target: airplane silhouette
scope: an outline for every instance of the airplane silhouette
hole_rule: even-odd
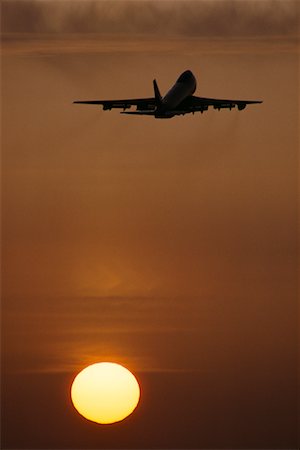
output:
[[[244,100],[230,100],[199,97],[193,95],[196,89],[196,78],[190,70],[185,70],[179,77],[176,82],[163,98],[161,95],[156,80],[153,80],[154,93],[154,97],[133,99],[113,100],[102,100],[74,101],[73,103],[81,104],[102,105],[104,110],[110,110],[113,108],[120,108],[124,110],[121,114],[142,115],[153,116],[156,118],[171,118],[177,115],[184,115],[188,113],[202,112],[208,110],[209,105],[216,109],[231,109],[237,106],[238,110],[243,110],[249,104],[263,103],[262,101]],[[136,111],[124,111],[134,105],[136,107]]]

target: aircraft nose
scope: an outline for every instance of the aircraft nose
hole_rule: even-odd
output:
[[[177,81],[177,82],[182,83],[186,82],[187,81],[194,80],[195,78],[191,70],[186,70],[180,75]]]

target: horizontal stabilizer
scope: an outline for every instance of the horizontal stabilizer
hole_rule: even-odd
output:
[[[94,100],[91,100],[87,101],[73,101],[74,104],[92,104],[99,105],[103,104],[103,101]]]
[[[124,111],[119,114],[137,115],[147,115],[151,116],[155,115],[155,111],[150,111],[147,110],[143,111]]]

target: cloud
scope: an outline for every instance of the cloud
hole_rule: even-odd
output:
[[[141,35],[165,36],[226,37],[246,37],[283,35],[290,36],[297,34],[299,22],[299,3],[294,0],[247,0],[243,1],[235,0],[222,0],[218,1],[206,0],[199,1],[191,0],[182,1],[170,0],[159,1],[155,0],[118,0],[108,1],[82,0],[74,1],[64,0],[60,1],[38,0],[29,1],[25,0],[3,0],[2,5],[2,33],[51,33],[55,34],[82,33]]]

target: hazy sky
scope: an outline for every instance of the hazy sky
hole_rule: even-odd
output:
[[[98,1],[6,1],[2,2],[2,252],[3,448],[297,448],[297,300],[299,100],[299,4],[294,1]],[[70,405],[69,388],[71,380],[83,366],[102,360],[121,362],[136,374],[143,390],[140,405],[133,415],[120,424],[104,427],[83,420]],[[214,111],[162,121],[147,117],[120,116],[117,111],[105,112],[96,107],[71,104],[77,99],[152,97],[152,81],[155,76],[164,94],[184,69],[191,69],[199,82],[196,94],[209,97],[264,100],[242,111]]]

